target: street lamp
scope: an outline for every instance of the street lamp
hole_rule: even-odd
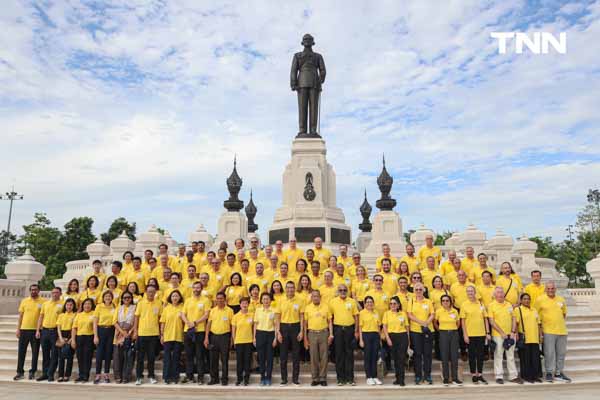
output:
[[[3,246],[2,251],[6,254],[8,254],[8,242],[10,239],[10,233],[12,214],[13,206],[13,202],[17,200],[23,200],[24,196],[15,192],[13,187],[10,192],[6,192],[5,195],[0,195],[0,200],[5,200],[10,201],[7,228],[7,234],[5,242]]]

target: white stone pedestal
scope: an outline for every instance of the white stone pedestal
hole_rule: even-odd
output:
[[[247,241],[248,229],[248,222],[244,213],[232,211],[225,211],[220,217],[218,223],[218,235],[213,246],[214,250],[218,247],[220,243],[224,241],[228,243],[228,248],[233,250],[235,239],[241,238]]]
[[[291,153],[292,157],[283,174],[282,195],[282,206],[276,211],[273,224],[269,229],[268,242],[272,245],[277,239],[287,243],[291,237],[295,237],[301,245],[311,247],[314,237],[321,236],[326,246],[335,248],[339,244],[351,244],[351,229],[345,222],[343,211],[336,206],[336,177],[333,169],[326,159],[326,148],[325,141],[319,138],[297,139],[293,141]]]
[[[403,236],[402,220],[397,212],[393,211],[380,211],[375,216],[373,221],[372,238],[362,257],[363,265],[367,266],[370,272],[374,272],[376,259],[382,254],[381,246],[385,243],[389,244],[392,256],[399,257],[405,255],[405,249],[406,243]]]
[[[357,238],[356,237],[355,246],[357,251],[361,253],[364,253],[365,251],[372,239],[372,233],[370,232],[360,232]]]

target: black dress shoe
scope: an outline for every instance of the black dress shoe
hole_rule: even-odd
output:
[[[35,374],[34,372],[30,372],[28,376],[29,381],[30,380],[33,380],[35,378]]]
[[[312,381],[311,384],[311,386],[318,386],[319,384],[319,382],[317,381]]]
[[[18,381],[24,379],[24,374],[18,374],[16,375],[15,375],[13,379],[14,381]]]
[[[208,385],[216,385],[220,382],[212,380],[208,382]]]
[[[327,382],[325,381],[321,381],[320,384],[322,386],[327,386]]]
[[[35,380],[38,382],[44,381],[48,379],[48,376],[47,375],[43,375],[39,377]]]

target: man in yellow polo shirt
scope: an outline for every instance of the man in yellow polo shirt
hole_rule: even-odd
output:
[[[444,277],[448,274],[455,270],[454,263],[454,261],[457,257],[456,251],[452,250],[451,249],[448,253],[448,259],[442,262],[440,266],[439,271]]]
[[[429,234],[425,238],[425,245],[420,248],[418,254],[419,264],[419,268],[422,269],[426,267],[426,261],[428,257],[433,257],[435,261],[435,266],[437,270],[441,262],[442,253],[440,248],[434,245],[434,240],[433,235]]]
[[[556,284],[552,281],[546,283],[546,294],[538,297],[534,306],[538,311],[542,325],[543,339],[544,365],[546,372],[546,381],[551,382],[555,379],[561,380],[569,382],[571,381],[564,373],[564,363],[567,347],[567,331],[566,324],[567,306],[564,298],[556,294]]]
[[[391,271],[393,272],[397,271],[398,266],[399,262],[397,258],[391,255],[391,249],[388,243],[384,243],[382,246],[382,255],[376,259],[376,272],[382,272],[382,261],[387,258],[391,264]]]
[[[16,381],[24,379],[24,365],[28,346],[31,346],[32,355],[31,362],[31,368],[29,371],[29,380],[34,379],[37,367],[40,342],[36,335],[36,330],[39,317],[43,304],[45,300],[39,296],[40,290],[38,284],[33,284],[29,286],[30,296],[22,300],[18,308],[19,315],[16,333],[18,340],[18,351],[17,374],[13,379]]]
[[[409,243],[405,248],[407,254],[400,258],[399,263],[406,262],[409,268],[409,273],[412,274],[412,273],[420,270],[419,260],[415,253],[415,249],[413,245]]]
[[[287,366],[288,354],[291,350],[293,368],[292,375],[292,381],[294,385],[299,386],[300,360],[299,361],[300,350],[300,344],[303,340],[303,336],[301,328],[303,322],[305,305],[303,300],[299,297],[295,295],[295,284],[289,280],[285,285],[285,297],[283,297],[278,305],[281,314],[280,321],[280,336],[278,339],[280,346],[281,386],[287,384],[288,375]]]
[[[494,356],[494,370],[496,378],[496,383],[503,384],[503,358],[505,355],[509,380],[514,383],[523,384],[523,381],[519,378],[515,362],[514,355],[517,327],[512,304],[505,300],[505,294],[502,286],[497,286],[494,291],[494,296],[495,300],[490,303],[488,307],[488,316],[492,331],[492,339],[496,345]],[[512,343],[508,347],[509,342],[508,339],[512,339]]]
[[[51,293],[51,299],[47,301],[43,304],[37,324],[36,338],[40,339],[40,343],[42,350],[43,359],[42,364],[42,376],[35,380],[40,381],[47,380],[51,382],[54,380],[54,377],[49,375],[50,365],[52,361],[58,363],[58,353],[59,349],[55,346],[58,336],[56,326],[59,314],[62,313],[63,305],[61,298],[62,290],[58,287],[54,287]]]
[[[534,305],[537,299],[545,293],[545,285],[541,282],[542,276],[542,272],[538,270],[533,270],[531,273],[531,282],[524,289],[525,293],[529,294],[531,300],[531,304]]]
[[[186,362],[186,376],[183,383],[191,381],[196,382],[194,378],[194,367],[196,367],[198,378],[197,383],[204,384],[204,375],[206,354],[207,350],[203,345],[205,334],[205,327],[211,307],[212,303],[208,298],[202,295],[202,284],[197,281],[192,284],[192,295],[184,302],[184,312],[189,325],[185,326],[186,335],[184,337],[184,343]],[[193,333],[189,334],[190,329]]]
[[[304,345],[306,349],[310,350],[311,374],[311,386],[327,386],[327,374],[328,352],[329,346],[333,341],[333,330],[331,313],[328,305],[321,302],[320,291],[314,290],[311,294],[311,303],[305,307],[305,317],[303,326],[304,338]]]
[[[337,258],[337,263],[340,263],[344,265],[345,269],[348,269],[353,264],[353,260],[352,257],[348,256],[348,247],[345,245],[340,245],[339,248],[340,255]]]
[[[301,258],[306,258],[303,250],[297,247],[297,240],[294,238],[290,238],[289,245],[288,249],[283,252],[286,258],[286,261],[292,269],[291,271],[296,271],[295,268],[297,260]]]
[[[208,384],[215,385],[219,383],[219,359],[221,362],[222,369],[221,380],[221,385],[225,386],[228,385],[228,373],[229,351],[231,344],[231,322],[233,318],[233,312],[231,308],[226,305],[225,293],[219,292],[216,296],[216,306],[211,309],[208,319],[204,342],[205,347],[210,350],[210,372],[211,378]]]
[[[338,385],[355,385],[354,376],[354,358],[353,353],[356,341],[359,337],[358,322],[359,314],[358,305],[356,301],[348,296],[349,288],[346,284],[340,284],[337,286],[338,296],[331,300],[329,304],[330,311],[333,318],[334,345],[336,372]]]
[[[477,258],[475,258],[475,255],[473,247],[469,246],[465,248],[466,257],[461,260],[462,264],[462,268],[467,274],[467,276],[469,276],[472,270],[479,265]]]
[[[383,283],[382,287],[389,299],[397,292],[398,288],[397,284],[399,276],[393,272],[393,267],[392,262],[389,258],[385,258],[381,260],[381,271],[377,273],[383,277]],[[381,319],[384,314],[379,314]]]
[[[321,265],[321,270],[323,271],[327,268],[329,263],[329,259],[332,255],[332,253],[328,248],[323,247],[323,243],[322,238],[316,237],[314,240],[314,247],[313,249],[315,257],[315,260],[319,261]]]
[[[474,283],[476,286],[482,284],[482,273],[485,271],[489,271],[492,276],[492,283],[496,283],[496,271],[491,267],[487,266],[487,255],[484,253],[479,253],[478,256],[478,264],[472,268],[469,277],[470,281]]]
[[[158,349],[160,332],[159,323],[162,310],[162,300],[156,297],[156,288],[149,285],[146,289],[146,296],[136,304],[134,327],[134,338],[137,342],[136,386],[142,384],[145,357],[147,361],[148,377],[152,385],[157,383],[154,371],[155,363],[155,358]]]

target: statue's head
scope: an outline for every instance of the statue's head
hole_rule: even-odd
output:
[[[302,39],[301,45],[310,47],[314,45],[315,44],[313,36],[309,34],[305,34]]]

